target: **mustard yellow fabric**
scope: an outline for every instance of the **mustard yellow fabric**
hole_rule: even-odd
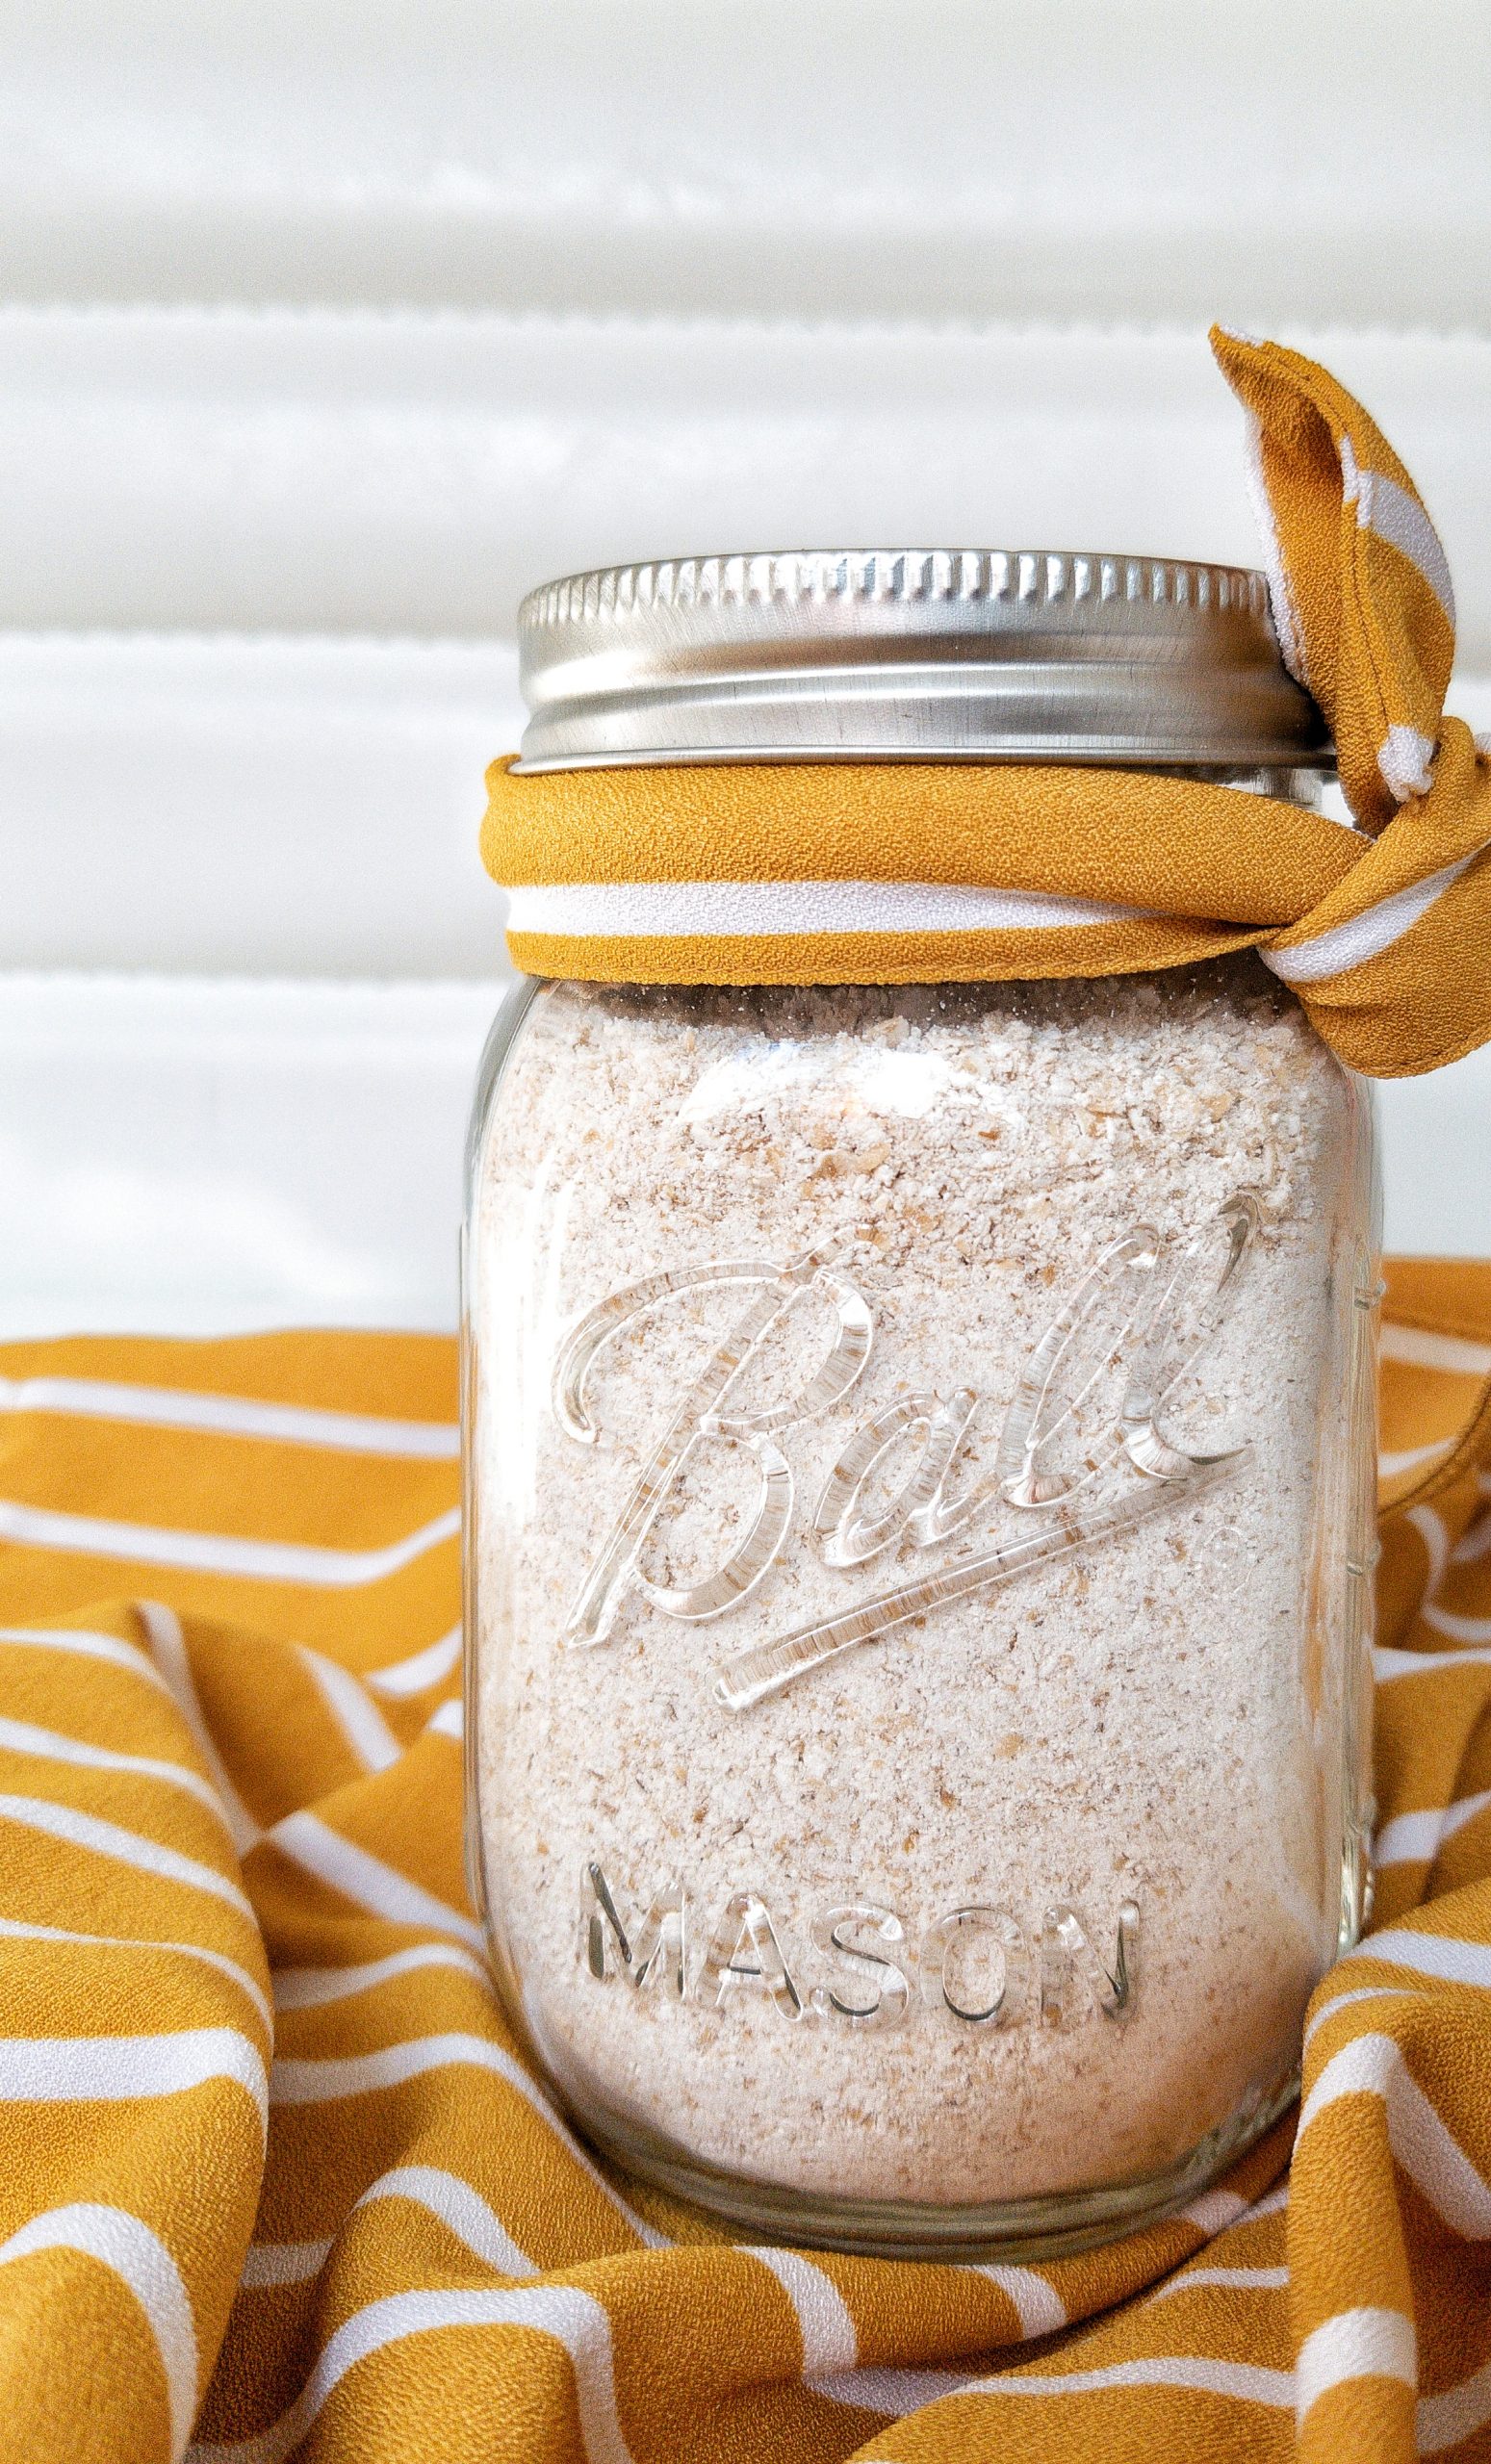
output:
[[[516,965],[532,974],[657,983],[902,982],[1103,974],[1174,965],[1251,944],[1298,993],[1319,1031],[1350,1065],[1376,1077],[1417,1073],[1462,1056],[1491,1036],[1491,759],[1443,708],[1454,646],[1452,592],[1445,553],[1408,474],[1362,406],[1308,358],[1216,331],[1215,354],[1246,410],[1277,630],[1286,660],[1331,723],[1354,831],[1278,800],[1194,782],[1044,766],[834,762],[622,768],[525,776],[501,760],[490,769],[482,858],[513,900],[507,943]],[[796,896],[762,899],[763,886],[796,886]]]
[[[3,2464],[1056,2464],[1491,2454],[1491,1444],[1453,1445],[1491,1361],[1491,1266],[1393,1270],[1382,1385],[1388,1494],[1378,1668],[1378,1931],[1325,1980],[1313,2004],[1298,2143],[1286,2124],[1182,2216],[1103,2251],[1041,2268],[910,2266],[744,2247],[698,2215],[627,2185],[579,2147],[517,2053],[496,2004],[461,1875],[455,1348],[442,1339],[312,1334],[215,1343],[87,1340],[0,1350],[0,2434]]]

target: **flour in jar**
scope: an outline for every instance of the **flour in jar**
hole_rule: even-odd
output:
[[[1218,2131],[1244,2132],[1294,2066],[1305,2000],[1335,1950],[1341,1892],[1344,1689],[1324,1636],[1342,1605],[1350,1502],[1323,1469],[1322,1417],[1343,1391],[1355,1264],[1345,1238],[1358,1097],[1285,992],[1247,958],[1161,977],[1039,985],[754,990],[542,987],[518,1030],[476,1166],[468,1298],[475,1345],[473,1711],[481,1885],[514,2012],[552,2074],[605,2144],[827,2199],[975,2207],[1161,2175]]]

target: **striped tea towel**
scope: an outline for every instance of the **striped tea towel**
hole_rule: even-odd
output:
[[[1453,1444],[1491,1370],[1491,1266],[1403,1265],[1392,1273],[1384,1374],[1387,1519],[1379,1681],[1378,1932],[1327,1978],[1313,2002],[1298,2143],[1287,2122],[1181,2216],[1104,2250],[1042,2267],[908,2265],[741,2246],[698,2215],[628,2185],[580,2147],[514,2047],[495,2002],[461,1879],[454,1346],[424,1337],[305,1335],[216,1342],[72,1341],[0,1351],[0,2455],[7,2464],[805,2464],[854,2457],[908,2464],[1121,2464],[1121,2459],[1491,2455],[1491,1474]]]

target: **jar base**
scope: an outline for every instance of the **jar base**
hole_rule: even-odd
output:
[[[1164,2220],[1210,2187],[1222,2170],[1254,2144],[1298,2097],[1299,2081],[1297,2069],[1261,2100],[1210,2133],[1170,2169],[1140,2179],[1088,2190],[955,2206],[910,2201],[829,2198],[722,2173],[614,2120],[588,2113],[581,2127],[596,2148],[639,2182],[706,2210],[724,2221],[768,2242],[868,2257],[976,2263],[1036,2264],[1086,2251]]]

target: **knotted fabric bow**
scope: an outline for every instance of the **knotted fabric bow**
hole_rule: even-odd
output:
[[[1444,551],[1408,474],[1365,410],[1324,370],[1298,353],[1213,329],[1213,350],[1247,414],[1274,618],[1284,660],[1330,724],[1354,830],[1308,808],[1196,780],[1078,767],[886,761],[639,767],[516,776],[506,760],[492,766],[481,853],[490,874],[512,895],[506,938],[514,964],[532,975],[653,983],[905,982],[1096,975],[1168,967],[1255,945],[1344,1062],[1375,1077],[1416,1074],[1461,1057],[1491,1036],[1491,762],[1462,722],[1442,713],[1454,652],[1453,600]]]

